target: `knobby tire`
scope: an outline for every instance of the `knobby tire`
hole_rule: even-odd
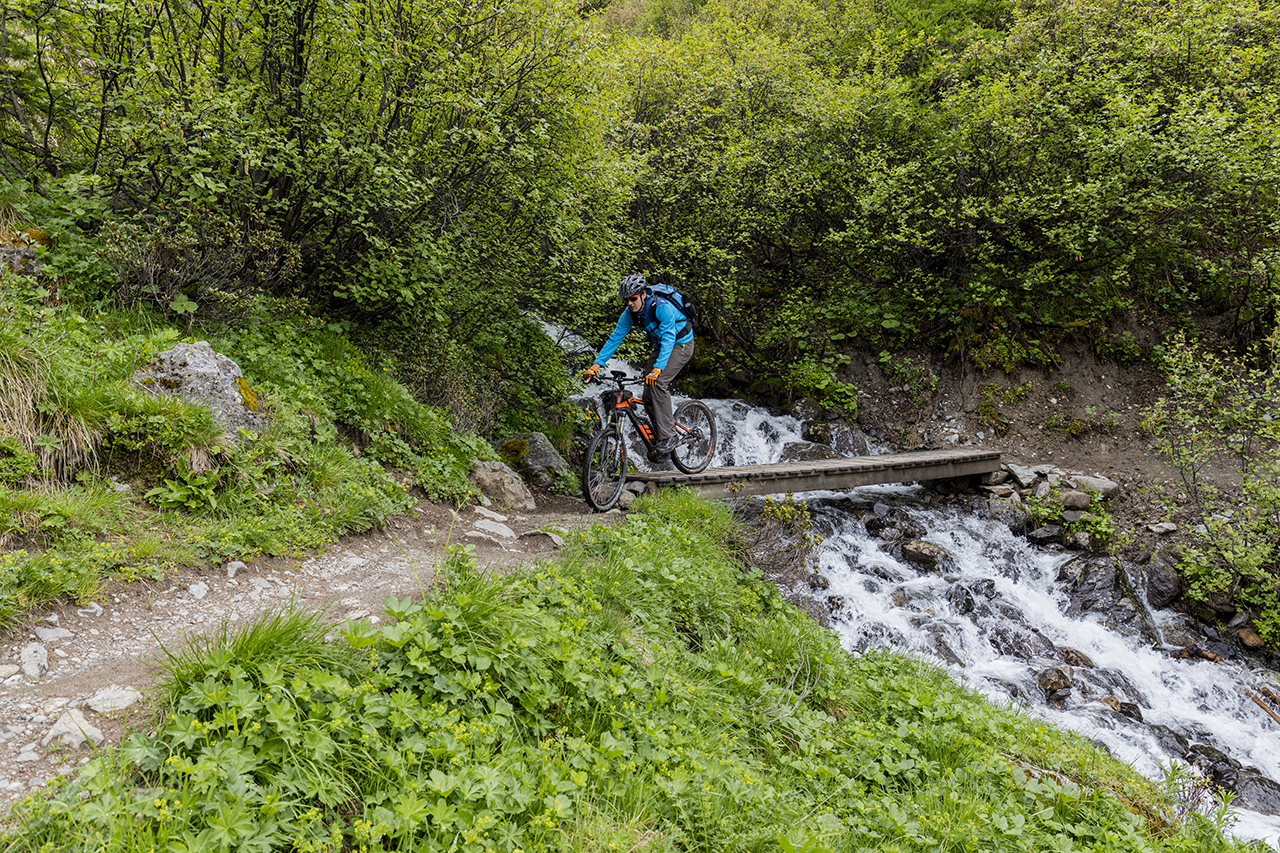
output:
[[[688,474],[698,473],[705,469],[713,457],[716,449],[716,421],[710,409],[701,401],[690,400],[683,403],[675,410],[676,434],[680,439],[689,439],[692,435],[692,440],[684,441],[674,449],[671,455],[672,460],[679,470]]]
[[[618,428],[610,426],[596,433],[589,442],[583,463],[582,482],[584,497],[592,508],[598,511],[607,511],[617,502],[624,488],[627,468],[625,447]]]

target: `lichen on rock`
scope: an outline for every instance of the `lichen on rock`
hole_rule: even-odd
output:
[[[182,343],[160,354],[131,377],[134,385],[153,394],[168,394],[208,407],[215,422],[235,441],[241,430],[259,431],[265,422],[263,410],[256,392],[243,376],[239,367],[233,360],[216,352],[205,340],[192,343]]]

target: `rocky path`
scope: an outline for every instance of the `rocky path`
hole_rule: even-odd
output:
[[[242,624],[265,612],[289,606],[324,610],[332,620],[378,618],[388,596],[418,596],[432,583],[433,569],[451,541],[474,545],[478,564],[493,570],[537,560],[554,552],[566,532],[598,522],[617,523],[622,514],[590,515],[581,500],[548,496],[535,511],[514,515],[473,506],[457,513],[446,507],[422,503],[412,517],[397,519],[387,530],[342,540],[320,554],[292,560],[266,559],[249,563],[233,562],[202,573],[173,572],[158,583],[135,583],[106,590],[89,604],[37,609],[27,626],[0,638],[0,810],[90,759],[91,745],[118,744],[125,729],[146,724],[148,694],[165,649],[180,649],[188,636],[214,633],[223,624]]]

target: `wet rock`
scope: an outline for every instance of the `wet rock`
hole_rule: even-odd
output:
[[[1033,544],[1038,545],[1045,545],[1059,540],[1062,533],[1062,528],[1058,525],[1044,525],[1031,531],[1026,534],[1027,539]]]
[[[946,598],[958,615],[967,615],[975,609],[976,603],[972,594],[971,590],[960,584],[956,584],[951,587],[946,594]]]
[[[1162,644],[1179,649],[1197,646],[1204,639],[1202,633],[1198,630],[1196,621],[1184,616],[1181,620],[1160,626],[1160,633]]]
[[[1198,743],[1192,745],[1183,756],[1184,760],[1201,771],[1212,782],[1219,787],[1229,791],[1235,791],[1240,765],[1216,748]]]
[[[69,709],[62,714],[54,725],[39,743],[46,747],[55,743],[68,748],[77,749],[91,742],[96,746],[100,746],[106,738],[101,731],[87,721],[78,709]]]
[[[1004,484],[1009,480],[1010,476],[1009,472],[1004,470],[991,471],[979,476],[979,484],[986,486],[999,486]]]
[[[894,538],[898,539],[907,538],[916,539],[924,536],[927,531],[923,525],[911,518],[905,511],[886,508],[883,513],[874,512],[865,516],[863,522],[868,534],[878,535],[886,539]],[[884,533],[890,530],[898,531],[895,536],[888,536]]]
[[[1105,555],[1085,556],[1081,555],[1068,561],[1058,568],[1057,580],[1070,600],[1065,614],[1074,618],[1086,613],[1097,613],[1118,630],[1138,633],[1148,642],[1153,644],[1158,641],[1159,633],[1147,610],[1139,600],[1130,583],[1128,575],[1114,559]]]
[[[1268,815],[1280,815],[1280,784],[1270,779],[1253,767],[1244,767],[1237,772],[1236,780],[1237,806]]]
[[[1069,689],[1071,685],[1070,675],[1060,667],[1051,667],[1037,673],[1036,678],[1039,686],[1047,692],[1065,690]]]
[[[1148,725],[1148,730],[1153,734],[1161,748],[1170,755],[1183,756],[1189,751],[1190,743],[1186,737],[1169,727],[1157,724]]]
[[[529,511],[536,509],[536,504],[532,495],[528,488],[518,475],[502,462],[494,461],[475,461],[468,477],[481,493],[500,507],[509,506],[513,508]]]
[[[830,424],[825,421],[807,421],[802,424],[801,436],[805,441],[818,444],[830,445],[832,440],[832,432]]]
[[[901,554],[903,559],[925,571],[944,571],[955,566],[955,558],[953,554],[941,546],[922,540],[914,539],[901,542]]]
[[[827,422],[827,411],[812,398],[803,398],[792,403],[788,408],[788,413],[797,420],[803,422]]]
[[[850,456],[868,455],[872,452],[870,443],[865,435],[858,429],[842,421],[830,422],[831,438],[829,443],[843,455]]]
[[[1179,598],[1182,592],[1182,579],[1173,562],[1163,551],[1157,549],[1148,560],[1135,567],[1135,585],[1144,591],[1146,600],[1153,608],[1164,608]]]
[[[793,462],[802,462],[844,458],[840,452],[829,446],[808,441],[792,442],[785,445],[780,456],[780,462],[786,463]]]
[[[1052,642],[1037,632],[1011,623],[1004,623],[994,627],[989,634],[989,642],[999,653],[1029,660],[1036,658],[1049,658],[1054,656],[1055,650]]]
[[[810,588],[816,590],[827,590],[830,586],[830,581],[827,577],[820,573],[815,571],[810,575],[809,582]]]
[[[1063,662],[1073,667],[1084,668],[1094,668],[1095,664],[1087,655],[1080,651],[1069,647],[1061,647],[1058,649],[1059,659]]]
[[[1099,701],[1114,711],[1135,721],[1141,723],[1143,722],[1143,716],[1140,708],[1136,703],[1123,701],[1112,695],[1102,696]]]
[[[946,642],[945,635],[942,629],[938,629],[931,632],[931,644],[933,653],[939,658],[951,664],[958,666],[964,666],[963,660],[951,649],[950,645]]]

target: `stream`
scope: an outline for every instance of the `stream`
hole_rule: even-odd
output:
[[[887,485],[793,495],[807,504],[822,541],[810,558],[826,589],[790,590],[815,599],[850,654],[883,647],[925,657],[994,703],[1019,708],[1054,725],[1080,733],[1149,778],[1159,781],[1170,764],[1194,762],[1199,773],[1236,787],[1240,794],[1229,833],[1243,840],[1262,840],[1280,850],[1280,727],[1249,697],[1262,686],[1280,694],[1280,680],[1274,672],[1200,657],[1179,658],[1173,654],[1187,643],[1184,617],[1172,611],[1150,610],[1142,594],[1134,594],[1107,613],[1089,607],[1097,601],[1079,593],[1093,577],[1113,578],[1126,570],[1103,555],[1090,556],[1033,544],[977,501],[970,505],[940,499],[922,485]],[[712,467],[775,463],[791,450],[808,446],[800,420],[733,400],[703,400],[716,416],[720,436]],[[899,542],[918,539],[942,549],[946,556],[937,570],[925,570],[903,557]],[[829,444],[845,456],[887,452],[847,426]],[[628,458],[647,468],[637,439]],[[617,360],[609,367],[636,371]]]
[[[1231,834],[1245,840],[1263,839],[1275,849],[1280,842],[1280,728],[1245,692],[1264,684],[1280,694],[1276,673],[1200,658],[1174,657],[1178,647],[1155,638],[1181,636],[1184,616],[1145,607],[1142,595],[1132,597],[1144,611],[1125,620],[1147,631],[1129,630],[1116,615],[1084,611],[1069,583],[1110,560],[1036,546],[987,513],[940,500],[921,485],[889,485],[795,495],[808,504],[818,532],[824,537],[811,559],[827,588],[807,591],[830,613],[830,623],[850,653],[885,647],[925,657],[996,704],[1016,706],[1055,725],[1076,731],[1099,744],[1149,778],[1162,779],[1162,768],[1191,754],[1206,767],[1213,762],[1270,814],[1238,806]],[[777,463],[787,447],[801,441],[801,422],[735,401],[708,400],[722,432],[713,466]],[[937,571],[924,571],[891,546],[898,539],[918,539],[941,547],[950,556]],[[847,440],[832,442],[846,455],[888,450]],[[1221,767],[1223,757],[1242,766],[1234,770]]]

